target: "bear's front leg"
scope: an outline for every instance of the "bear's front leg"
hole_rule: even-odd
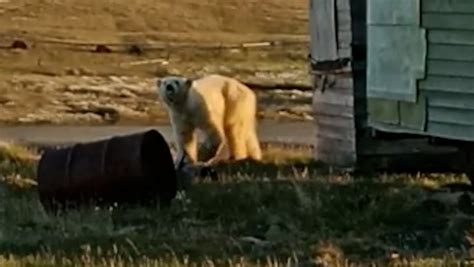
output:
[[[187,156],[190,162],[193,163],[197,161],[197,137],[195,132],[195,128],[188,124],[177,124],[173,127],[176,143],[177,151],[177,155],[176,160],[179,160],[185,156]]]
[[[204,155],[203,160],[205,163],[205,165],[211,165],[217,162],[223,152],[225,144],[225,136],[223,130],[213,125],[205,130],[206,136],[202,147],[204,150]]]

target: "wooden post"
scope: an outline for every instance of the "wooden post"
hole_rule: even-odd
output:
[[[310,21],[311,43],[311,51],[312,59],[316,61],[332,61],[338,59],[336,26],[336,19],[335,15],[336,11],[335,0],[310,0]]]
[[[341,49],[350,49],[352,38],[350,27],[352,22],[349,2],[345,0],[337,0],[338,6],[336,10],[336,0],[311,0],[310,10],[311,40],[311,70],[314,80],[313,106],[315,139],[314,146],[314,159],[331,165],[350,169],[354,168],[357,160],[354,102],[354,91],[352,67],[350,63],[350,53],[345,53],[345,57],[340,55]],[[345,41],[349,47],[339,47],[338,40],[338,32],[345,31],[349,33]],[[346,18],[346,28],[340,29],[337,22],[338,18]]]

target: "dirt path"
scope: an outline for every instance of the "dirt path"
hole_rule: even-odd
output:
[[[167,141],[172,141],[171,128],[169,125],[160,125],[158,126],[6,126],[0,127],[0,140],[31,143],[31,144],[52,145],[66,144],[78,142],[85,142],[110,137],[116,135],[120,135],[143,131],[149,129],[156,129],[164,136]],[[266,142],[281,142],[297,144],[308,145],[313,143],[313,133],[312,122],[288,122],[260,121],[258,130],[261,141]]]

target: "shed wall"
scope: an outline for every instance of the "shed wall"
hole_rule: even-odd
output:
[[[464,140],[474,140],[474,7],[474,1],[470,0],[423,0],[422,5],[422,27],[427,29],[428,52],[426,61],[427,67],[427,77],[419,83],[420,94],[426,95],[428,100],[427,132],[434,135],[448,138]]]
[[[417,90],[418,102],[415,106],[401,101],[386,101],[385,110],[388,115],[384,118],[384,114],[375,112],[371,118],[377,116],[376,120],[371,120],[370,125],[374,128],[391,132],[402,132],[422,134],[457,140],[463,140],[474,141],[474,7],[474,0],[421,0],[421,27],[426,30],[427,53],[425,62],[426,70],[426,77],[418,82]],[[389,104],[398,109],[398,114],[389,111]],[[412,112],[416,109],[417,116],[416,121]],[[356,82],[360,78],[356,77]],[[423,108],[423,112],[419,109]]]
[[[356,160],[356,139],[354,97],[354,87],[351,64],[343,64],[340,68],[324,71],[312,69],[312,74],[314,78],[314,88],[313,103],[315,136],[314,151],[314,156],[316,160],[320,160],[327,163],[342,166],[353,166]],[[342,61],[347,60],[350,62],[352,55],[352,44],[353,38],[351,8],[351,0],[335,0],[335,14],[337,38],[337,48],[338,60]],[[321,25],[311,25],[311,27],[321,27]],[[312,35],[312,43],[316,37]]]

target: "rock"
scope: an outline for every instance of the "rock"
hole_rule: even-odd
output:
[[[13,41],[10,47],[12,49],[19,49],[24,50],[28,49],[28,45],[24,41],[20,40],[17,40]]]
[[[64,72],[65,75],[76,76],[86,76],[84,77],[90,76],[94,76],[95,74],[94,72],[83,67],[76,68],[68,67],[70,68],[66,68],[66,69]]]
[[[65,75],[78,76],[80,75],[80,73],[78,69],[76,68],[66,68],[65,73],[64,71]]]
[[[112,49],[105,45],[97,45],[95,48],[94,52],[99,53],[111,53],[112,51]]]

